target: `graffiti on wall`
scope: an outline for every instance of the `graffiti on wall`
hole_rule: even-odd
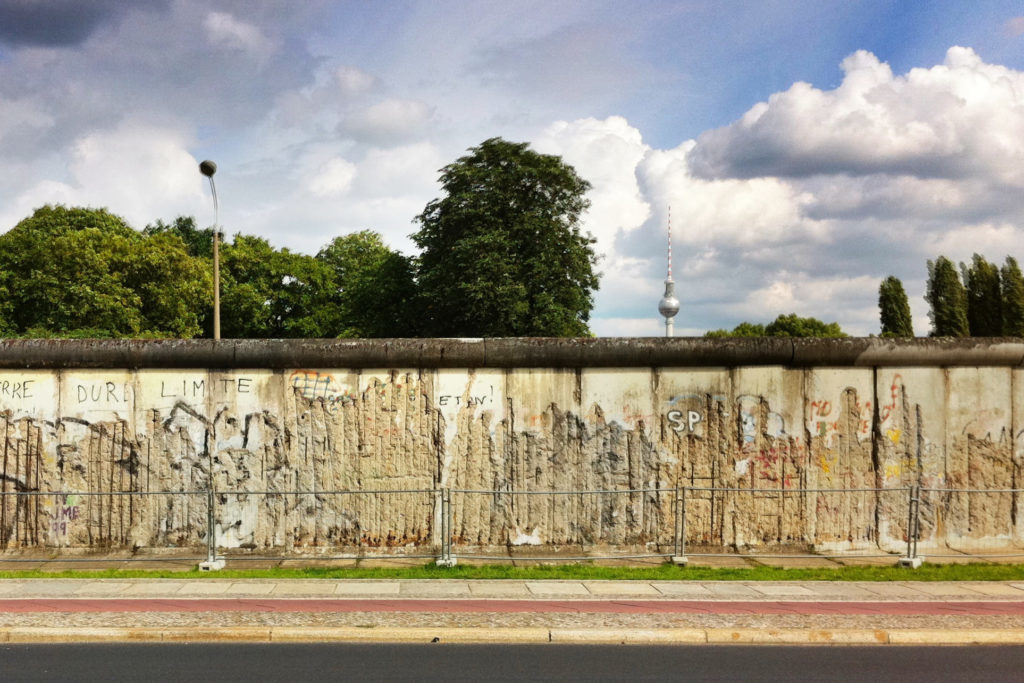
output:
[[[60,544],[98,546],[199,543],[205,508],[184,499],[112,494],[166,491],[346,491],[360,489],[409,490],[441,485],[470,490],[666,490],[678,485],[792,489],[796,487],[903,483],[900,471],[919,466],[912,458],[926,416],[899,413],[903,378],[895,374],[888,392],[879,390],[878,408],[839,381],[808,396],[744,394],[734,399],[715,393],[675,395],[658,410],[633,373],[628,400],[603,412],[618,395],[613,373],[602,375],[602,396],[587,413],[558,406],[542,384],[526,401],[503,392],[501,379],[449,372],[445,380],[396,372],[379,377],[352,372],[303,369],[275,374],[161,374],[98,373],[34,379],[11,372],[0,378],[0,427],[4,441],[0,475],[5,492],[58,491],[90,493],[78,499],[11,497],[0,506],[0,545]],[[257,548],[352,542],[399,547],[410,539],[430,539],[434,513],[432,498],[412,503],[320,494],[269,499],[232,497],[218,507],[218,527],[231,544]],[[584,539],[651,538],[671,514],[638,492],[608,506],[598,531],[573,522],[574,499],[508,499],[499,510],[480,501],[455,504],[459,538],[494,544],[508,540],[505,521],[545,542],[577,543]],[[709,497],[706,521],[718,535],[736,534],[734,540],[801,538],[808,509],[834,527],[871,517],[873,507],[848,508],[789,495],[724,508]],[[948,460],[964,470],[963,481],[980,481],[983,468],[986,486],[1002,483],[1013,469],[995,445],[968,444],[985,458]],[[980,396],[977,409],[956,423],[956,435],[978,423],[997,423],[1008,409]],[[32,413],[48,392],[61,397],[60,415]],[[787,433],[785,416],[803,406],[802,428]],[[883,441],[877,463],[871,455],[873,434]],[[661,415],[661,429],[651,429],[646,411]],[[522,412],[500,409],[514,401],[525,404]]]

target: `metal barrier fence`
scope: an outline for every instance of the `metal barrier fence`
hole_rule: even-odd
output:
[[[3,561],[38,561],[40,556],[11,557],[13,550],[52,550],[64,561],[91,561],[85,554],[103,551],[147,549],[174,555],[175,559],[201,557],[213,542],[211,533],[213,515],[212,494],[208,491],[146,492],[72,492],[2,491],[0,495],[0,548]]]
[[[965,556],[1002,559],[1024,557],[1024,490],[929,488],[914,486],[899,488],[834,489],[695,487],[560,491],[526,491],[435,488],[427,489],[318,491],[0,492],[0,558],[4,561],[39,561],[41,552],[65,561],[95,561],[96,551],[131,553],[125,560],[203,558],[213,566],[220,560],[435,558],[439,564],[453,565],[458,558],[485,560],[527,559],[558,561],[607,558],[672,558],[679,563],[700,556],[890,558],[916,567],[924,557],[945,561]]]

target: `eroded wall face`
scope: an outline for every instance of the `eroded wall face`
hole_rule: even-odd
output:
[[[688,546],[806,546],[824,549],[897,548],[906,541],[908,487],[922,485],[921,524],[925,542],[948,542],[965,548],[1017,537],[1021,502],[1014,494],[1024,453],[1021,371],[1005,368],[740,368],[428,370],[410,368],[195,371],[150,370],[0,371],[0,487],[0,545],[108,547],[197,546],[206,542],[209,490],[214,494],[218,546],[286,550],[352,546],[409,550],[437,545],[441,510],[435,489],[451,488],[454,542],[467,546],[528,545],[670,546],[675,528],[676,498],[684,495]]]

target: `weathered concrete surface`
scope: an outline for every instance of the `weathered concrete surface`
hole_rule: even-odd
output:
[[[326,340],[56,340],[0,340],[0,369],[126,368],[285,369],[318,367],[363,369],[372,368],[457,368],[730,367],[776,365],[795,367],[877,367],[1024,366],[1024,343],[1020,339],[926,338],[903,340],[870,338],[819,339],[767,338],[605,338],[565,339],[537,338]]]
[[[1023,453],[1024,345],[1009,340],[607,340],[482,340],[87,342],[0,341],[0,488],[0,546],[130,547],[201,546],[207,539],[208,490],[214,489],[217,545],[267,553],[363,547],[418,554],[439,543],[441,506],[432,489],[452,488],[453,537],[462,550],[498,545],[571,548],[592,544],[668,549],[674,536],[676,497],[684,486],[688,546],[800,546],[826,550],[899,550],[906,542],[908,487],[922,485],[922,545],[973,550],[1021,540],[1019,480]]]

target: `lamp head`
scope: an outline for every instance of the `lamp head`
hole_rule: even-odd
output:
[[[205,176],[212,178],[215,173],[217,169],[216,165],[213,161],[209,160],[203,160],[199,165],[200,172]]]

